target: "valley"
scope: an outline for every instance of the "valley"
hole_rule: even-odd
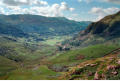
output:
[[[86,21],[76,22],[78,21],[69,20],[63,17],[48,17],[33,15],[26,14],[24,15],[0,15],[0,80],[112,80],[110,79],[119,80],[120,78],[119,74],[120,68],[120,37],[119,39],[120,26],[119,21],[120,23],[120,12],[117,13],[112,15],[108,16],[99,21],[95,22]],[[114,77],[110,77],[113,76],[114,74]]]
[[[84,29],[90,22],[79,22],[73,21],[63,18],[50,18],[41,16],[33,15],[29,15],[25,14],[27,15],[9,15],[11,16],[0,15],[0,40],[0,62],[0,79],[7,80],[11,80],[18,79],[22,80],[27,79],[51,79],[56,79],[63,74],[61,73],[63,72],[56,72],[49,68],[49,63],[48,59],[51,59],[61,53],[62,52],[58,50],[57,45],[57,44],[62,42],[63,41],[71,38],[76,32]],[[64,28],[65,24],[67,29],[70,25],[71,28],[77,27],[75,29],[75,30],[72,29],[68,30],[64,29],[65,27]],[[73,27],[71,25],[69,24],[73,24]],[[44,22],[42,21],[45,20]]]

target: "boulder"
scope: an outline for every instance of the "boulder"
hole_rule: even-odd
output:
[[[120,64],[120,60],[119,59],[117,63]]]
[[[111,70],[111,69],[115,70],[117,67],[114,65],[109,65],[108,67],[107,65],[107,70]]]
[[[99,75],[97,71],[94,76],[94,80],[99,80]]]
[[[114,75],[117,75],[119,73],[116,71],[111,73]]]
[[[98,64],[90,64],[91,67],[93,67],[97,65]]]
[[[92,72],[88,72],[88,76],[92,76],[94,74]]]

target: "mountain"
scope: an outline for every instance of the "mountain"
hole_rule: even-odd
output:
[[[66,19],[67,18],[61,17],[47,17],[35,15],[23,14],[25,15],[0,15],[0,29],[2,34],[7,34],[5,33],[12,35],[16,34],[16,35],[21,33],[21,34],[25,33],[27,34],[36,33],[41,35],[44,36],[53,35],[51,36],[56,35],[65,35],[74,34],[80,31],[85,29],[91,22],[87,21],[89,22],[85,21],[87,22],[78,22]],[[19,32],[16,32],[17,31]]]
[[[28,35],[18,28],[13,26],[13,25],[5,23],[6,22],[2,23],[0,20],[0,34],[4,35],[8,35],[16,37],[27,37]]]
[[[107,42],[111,41],[115,43],[116,41],[117,43],[120,36],[120,12],[117,13],[112,15],[107,16],[100,20],[101,21],[91,23],[86,29],[82,31],[76,36],[75,36],[70,40],[66,40],[63,44],[69,43],[70,45],[75,46],[86,46],[95,44]]]
[[[84,34],[88,34],[89,33],[103,36],[104,37],[108,36],[106,37],[110,36],[108,37],[113,36],[120,36],[120,12],[119,12],[116,14],[107,16],[101,20],[97,22],[93,23],[90,25],[88,27],[85,31]]]

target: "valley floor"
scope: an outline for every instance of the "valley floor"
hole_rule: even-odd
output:
[[[115,79],[119,78],[119,69],[106,70],[106,67],[110,67],[113,66],[116,68],[119,66],[118,61],[119,61],[120,51],[119,46],[115,45],[107,45],[101,44],[103,45],[97,45],[91,46],[81,49],[74,50],[61,52],[56,52],[56,54],[51,54],[49,57],[49,54],[44,56],[45,57],[40,58],[39,57],[42,57],[39,55],[38,59],[37,57],[36,59],[34,55],[34,59],[29,59],[25,60],[22,62],[17,62],[9,59],[3,56],[0,56],[0,79],[3,80],[49,80],[72,79],[95,79],[95,74],[96,76],[98,72],[99,73],[103,72],[105,77],[101,76],[101,74],[98,74],[98,78],[97,76],[96,79]],[[111,73],[115,73],[117,72],[116,76],[112,78],[109,77],[115,75]],[[32,54],[41,53],[36,51]],[[52,50],[53,49],[48,49],[51,50]],[[43,53],[45,52],[43,51],[42,51]],[[51,51],[49,52],[53,53]],[[29,58],[31,58],[30,56]],[[91,75],[88,75],[89,74]]]

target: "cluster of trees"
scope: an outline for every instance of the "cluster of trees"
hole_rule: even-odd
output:
[[[59,51],[68,51],[72,48],[68,45],[57,45],[58,52]]]

